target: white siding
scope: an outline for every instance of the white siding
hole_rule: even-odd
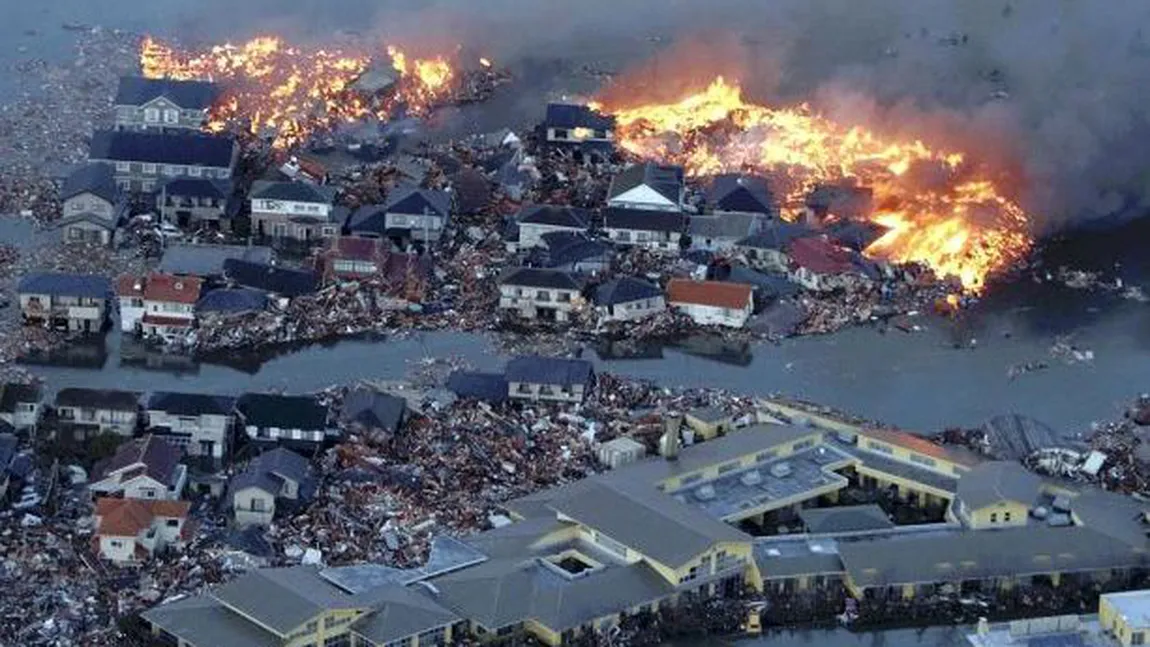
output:
[[[745,325],[751,314],[751,305],[741,309],[730,309],[706,305],[671,302],[672,305],[691,317],[695,322],[701,325],[719,325],[736,328],[740,328]]]

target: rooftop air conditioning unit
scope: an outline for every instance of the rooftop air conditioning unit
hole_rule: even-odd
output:
[[[1038,506],[1031,510],[1031,515],[1035,518],[1041,520],[1047,518],[1049,514],[1049,510],[1044,506]]]
[[[774,465],[770,468],[771,475],[777,478],[783,478],[788,476],[792,473],[792,469],[788,462],[781,462]]]
[[[714,488],[710,485],[703,485],[695,490],[695,497],[702,501],[708,501],[714,499],[716,495]]]
[[[757,485],[762,482],[762,477],[759,471],[755,470],[749,470],[743,474],[740,478],[742,484],[749,487]]]

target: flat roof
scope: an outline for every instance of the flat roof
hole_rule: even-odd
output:
[[[1150,628],[1150,590],[1141,590],[1119,593],[1109,593],[1101,596],[1108,602],[1120,613],[1128,624],[1135,629]]]

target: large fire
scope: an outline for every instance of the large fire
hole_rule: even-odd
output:
[[[226,89],[225,96],[212,110],[208,129],[217,132],[241,124],[249,128],[252,134],[271,137],[273,147],[284,148],[298,144],[314,132],[373,116],[382,119],[389,119],[401,104],[409,114],[423,115],[450,91],[455,72],[446,58],[414,59],[395,47],[386,48],[391,65],[398,75],[396,86],[388,101],[378,106],[346,90],[368,70],[372,62],[369,56],[324,49],[306,50],[290,46],[276,37],[260,37],[239,45],[227,44],[200,51],[182,51],[148,37],[141,43],[140,60],[143,75],[150,78],[168,78],[180,80],[208,80],[222,83]]]
[[[987,171],[967,162],[961,153],[936,150],[919,141],[888,141],[861,127],[843,127],[802,106],[794,109],[775,109],[744,101],[740,87],[719,77],[707,89],[672,103],[626,107],[596,106],[615,116],[619,146],[637,156],[681,164],[691,176],[705,176],[727,172],[754,172],[768,177],[781,196],[784,217],[797,218],[811,189],[820,184],[851,183],[873,190],[875,210],[869,218],[889,230],[865,250],[868,255],[901,263],[916,262],[930,266],[939,277],[957,277],[968,292],[980,292],[988,275],[1007,267],[1027,252],[1031,244],[1026,213],[998,189]]]

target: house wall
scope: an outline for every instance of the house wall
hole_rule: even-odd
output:
[[[351,623],[368,610],[364,609],[342,609],[330,611],[309,619],[293,631],[288,633],[284,642],[284,647],[305,647],[309,645],[319,646],[328,641],[344,636],[349,636]]]
[[[655,190],[645,185],[640,185],[608,200],[608,206],[613,207],[645,210],[678,212],[682,210],[682,195],[677,202],[671,201]]]
[[[830,291],[846,287],[852,280],[851,275],[843,274],[820,274],[803,267],[799,267],[790,272],[791,280],[812,291]]]
[[[62,241],[67,244],[84,244],[111,245],[113,238],[113,232],[108,228],[92,222],[78,221],[64,226],[62,230]]]
[[[169,179],[180,177],[227,179],[231,178],[238,152],[238,146],[233,151],[229,167],[214,167],[198,165],[180,165],[148,163],[130,160],[92,159],[91,161],[112,164],[115,169],[114,176],[119,187],[124,191],[149,193],[159,190]]]
[[[519,228],[520,237],[519,246],[522,249],[547,246],[542,239],[543,234],[558,232],[565,232],[580,233],[586,231],[586,229],[545,224],[529,223],[520,223]]]
[[[216,221],[223,217],[227,204],[226,200],[217,198],[203,197],[188,197],[167,195],[162,191],[156,194],[156,205],[163,221],[182,225],[181,220],[186,221],[187,226],[206,221]]]
[[[710,440],[731,429],[733,425],[733,420],[729,417],[721,420],[708,422],[699,419],[692,416],[689,413],[685,415],[684,420],[689,427],[703,440]]]
[[[514,382],[509,382],[509,398],[516,399],[538,401],[549,401],[578,403],[584,401],[586,390],[585,385],[577,385],[566,388],[559,385],[550,385]]]
[[[111,221],[115,214],[115,205],[101,197],[89,192],[85,192],[70,198],[63,202],[63,216],[66,217],[86,213],[97,215]]]
[[[179,434],[183,439],[177,442],[182,445],[187,455],[223,459],[229,448],[230,431],[234,419],[230,416],[205,414],[198,416],[179,416],[156,410],[149,410],[147,414],[149,427],[161,427],[169,429],[175,434]],[[213,443],[210,454],[203,452],[200,443],[206,440]]]
[[[120,326],[122,332],[135,334],[141,332],[141,321],[146,311],[144,298],[133,296],[131,297],[119,297],[119,306]]]
[[[120,104],[115,107],[115,127],[119,130],[145,130],[170,131],[187,129],[198,131],[207,119],[207,111],[182,109],[163,97],[159,97],[140,106]]]
[[[977,529],[1025,526],[1028,521],[1029,508],[1026,504],[1015,501],[1001,501],[995,504],[975,510],[967,511],[965,517],[971,527]]]
[[[262,428],[252,425],[246,425],[244,429],[247,436],[255,441],[276,442],[290,440],[313,443],[321,443],[325,441],[326,437],[325,431],[275,428]]]
[[[0,413],[0,419],[9,424],[18,430],[30,429],[34,427],[38,424],[42,410],[42,405],[39,403],[33,403],[17,402],[13,413]]]
[[[1123,647],[1146,644],[1150,636],[1150,627],[1144,626],[1136,626],[1128,621],[1110,599],[1108,595],[1101,595],[1099,609],[1099,625],[1104,632],[1110,632],[1117,641]]]
[[[938,458],[915,452],[905,447],[872,438],[863,433],[858,433],[851,438],[862,449],[879,453],[922,469],[926,469],[951,478],[958,478],[969,471],[968,467],[943,458]]]
[[[106,313],[106,302],[102,299],[97,299],[39,294],[21,293],[19,296],[20,306],[26,322],[38,322],[51,323],[50,319],[56,319],[70,331],[99,332],[103,325]]]
[[[252,212],[251,217],[251,223],[252,231],[260,235],[276,238],[298,240],[302,241],[323,239],[337,235],[339,227],[330,221],[329,216],[314,216],[308,215],[309,220],[292,222],[292,218],[300,217],[274,213],[260,213]]]
[[[241,526],[258,525],[268,525],[273,521],[275,510],[275,495],[255,487],[250,487],[239,490],[235,493],[232,506],[236,522]],[[262,510],[253,510],[253,501],[262,502]]]
[[[609,130],[600,130],[598,131],[586,128],[564,128],[548,127],[546,134],[547,141],[554,143],[609,143],[613,141],[613,132]]]
[[[611,306],[601,306],[596,309],[601,319],[605,321],[624,321],[641,319],[664,310],[666,306],[665,299],[662,296],[622,303]]]
[[[561,290],[504,284],[500,288],[500,309],[516,311],[520,316],[529,319],[533,319],[539,316],[539,309],[549,309],[555,311],[555,317],[557,321],[567,321],[571,312],[575,309],[580,297],[579,292],[572,290]]]
[[[674,253],[680,250],[681,232],[662,232],[635,230],[616,228],[605,228],[609,240],[618,245],[633,246],[640,246],[654,251]]]
[[[752,312],[752,306],[750,302],[742,309],[732,309],[699,304],[671,302],[672,306],[677,308],[690,317],[697,323],[701,325],[718,325],[736,328],[742,328],[746,323]]]
[[[119,563],[125,563],[135,560],[136,536],[119,536],[101,535],[99,538],[99,554],[106,559]]]
[[[126,436],[134,436],[138,414],[134,411],[115,411],[111,410],[68,407],[58,407],[57,410],[62,422],[90,425],[98,425],[100,433],[111,432]]]
[[[385,217],[385,227],[390,228],[411,229],[411,239],[419,241],[430,242],[438,241],[441,236],[445,223],[442,217],[435,215],[421,215],[386,212]]]
[[[148,476],[142,475],[121,483],[118,489],[122,489],[124,498],[148,500],[174,500],[179,498],[180,491],[171,491],[167,484],[163,484]]]

